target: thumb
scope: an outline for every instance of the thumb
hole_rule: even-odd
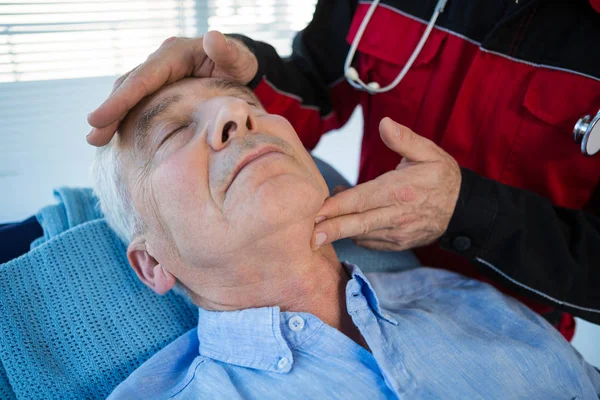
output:
[[[407,127],[395,122],[387,117],[382,119],[379,125],[380,136],[387,147],[410,161],[421,162],[429,161],[438,158],[439,154],[437,150],[437,146],[429,140],[415,133]]]
[[[203,38],[203,44],[204,50],[207,56],[214,61],[215,64],[222,68],[227,69],[233,66],[240,57],[240,51],[237,45],[233,41],[228,39],[219,31],[209,31]]]

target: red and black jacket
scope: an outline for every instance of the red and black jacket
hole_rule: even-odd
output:
[[[543,302],[559,306],[590,321],[600,322],[600,155],[586,158],[572,139],[573,126],[584,114],[593,114],[600,109],[600,17],[587,0],[523,0],[517,1],[449,0],[423,50],[402,82],[391,92],[373,95],[353,89],[344,79],[343,66],[349,46],[371,2],[351,0],[319,0],[312,22],[295,37],[292,57],[281,59],[270,45],[239,36],[257,56],[260,68],[251,85],[269,112],[281,114],[291,121],[307,149],[315,147],[322,134],[344,125],[357,105],[362,107],[365,122],[358,182],[365,182],[396,167],[401,158],[386,147],[379,137],[378,123],[387,116],[437,143],[454,157],[462,167],[463,178],[457,207],[448,229],[438,245],[420,249],[417,253],[425,264],[460,270],[464,273],[476,274],[475,268],[510,289]],[[376,10],[362,38],[353,64],[364,82],[376,81],[383,86],[394,80],[417,44],[436,5],[436,0],[383,0]]]

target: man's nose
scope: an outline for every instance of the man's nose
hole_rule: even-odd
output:
[[[240,99],[231,99],[219,110],[215,124],[210,131],[208,135],[209,146],[215,151],[219,151],[226,147],[230,141],[237,137],[241,137],[249,133],[255,132],[256,128],[256,123],[253,115],[251,106],[246,102]]]

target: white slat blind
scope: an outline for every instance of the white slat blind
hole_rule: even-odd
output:
[[[226,32],[245,33],[256,39],[269,42],[284,55],[289,54],[291,39],[295,31],[302,29],[310,19],[314,10],[315,0],[165,0],[161,1],[153,0],[14,0],[0,2],[0,82],[9,82],[118,75],[129,70],[142,61],[166,38],[174,35],[192,37],[211,29],[217,29]]]
[[[51,0],[13,0],[9,2],[0,2],[0,82],[8,82],[116,75],[132,68],[140,62],[166,38],[172,35],[196,35],[195,0],[142,1],[116,0],[105,1]]]
[[[281,55],[289,55],[292,36],[309,22],[314,11],[315,0],[4,0],[0,0],[0,222],[17,220],[33,214],[41,207],[52,202],[52,189],[60,185],[89,186],[88,167],[94,153],[84,138],[89,129],[86,120],[86,114],[101,103],[108,94],[115,78],[140,63],[169,36],[197,36],[213,28],[228,33],[242,33],[274,45]]]

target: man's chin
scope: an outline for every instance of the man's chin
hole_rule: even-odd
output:
[[[286,186],[285,179],[281,180],[282,177],[289,176],[292,181],[295,175],[298,175],[298,167],[289,156],[281,153],[269,153],[258,160],[254,161],[246,166],[238,173],[225,193],[224,204],[224,208],[228,208],[227,203],[239,204],[248,200],[260,193],[264,186],[277,190],[278,185]]]
[[[253,176],[251,180],[238,187],[230,188],[236,190],[228,195],[228,205],[223,211],[233,219],[250,217],[258,223],[258,218],[263,223],[277,225],[291,221],[296,221],[306,215],[307,217],[316,215],[323,202],[324,197],[317,184],[306,177],[301,177],[291,173],[281,171],[261,177]],[[240,216],[239,212],[245,214]]]

